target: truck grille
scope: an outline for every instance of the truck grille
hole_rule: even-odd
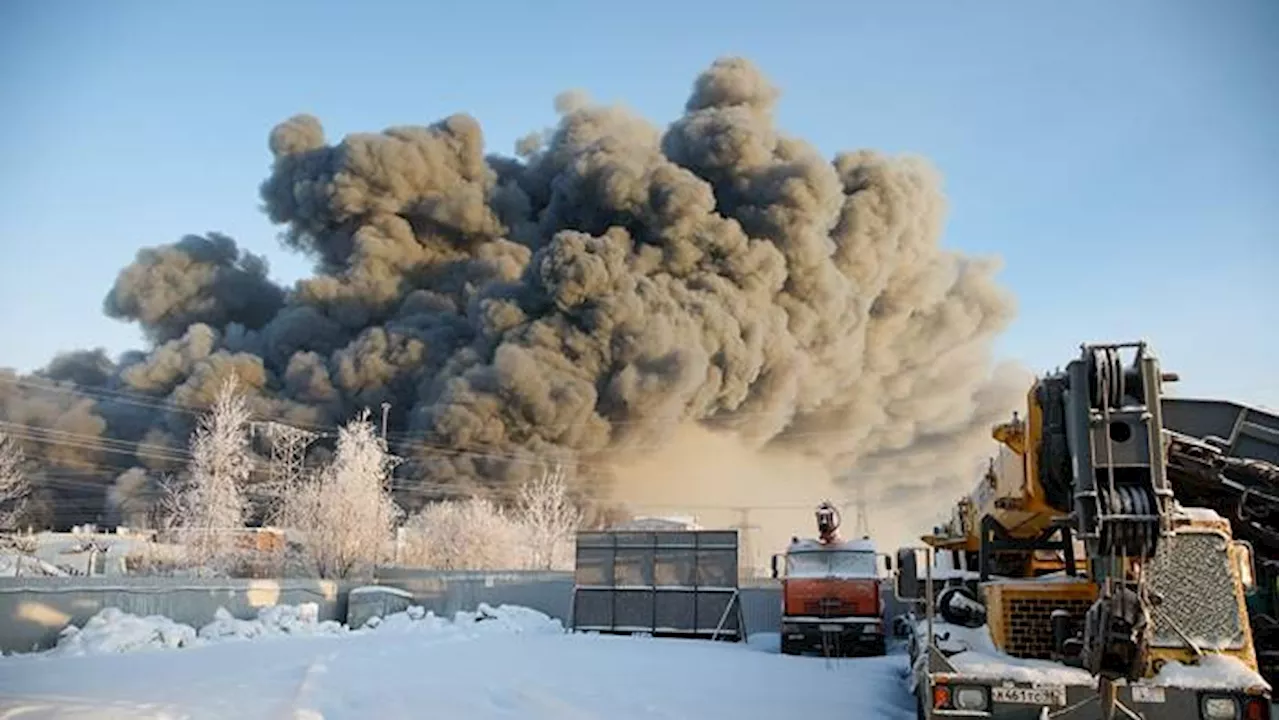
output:
[[[1185,643],[1178,629],[1207,649],[1240,649],[1245,640],[1235,588],[1235,580],[1228,561],[1226,540],[1214,533],[1184,533],[1161,542],[1150,571],[1151,588],[1162,601],[1152,616],[1152,645],[1162,647],[1183,647]]]
[[[1093,603],[1092,599],[1074,598],[1017,598],[1010,601],[1007,607],[1007,613],[1011,629],[1007,653],[1016,657],[1035,659],[1052,659],[1054,647],[1051,618],[1054,610],[1066,610],[1070,615],[1072,628],[1082,627],[1087,611]]]
[[[1087,612],[1096,597],[1096,587],[1086,581],[1073,582],[993,582],[985,587],[989,629],[993,641],[1000,650],[1015,657],[1034,659],[1051,659],[1054,651],[1051,615],[1057,609],[1066,610],[1071,616],[1073,627],[1080,627]]]
[[[832,598],[828,597],[806,602],[804,606],[805,613],[808,614],[823,617],[828,617],[841,614],[848,605],[838,598]]]

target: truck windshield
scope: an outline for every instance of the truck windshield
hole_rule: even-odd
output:
[[[792,553],[787,556],[787,577],[877,577],[878,571],[875,552],[867,551],[815,551]]]

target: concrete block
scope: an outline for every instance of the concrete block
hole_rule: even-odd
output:
[[[415,604],[413,593],[398,588],[385,586],[364,586],[352,589],[348,596],[347,626],[354,629],[363,627],[371,618],[382,617],[404,611]]]

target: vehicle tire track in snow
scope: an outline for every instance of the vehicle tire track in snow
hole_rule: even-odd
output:
[[[0,699],[0,720],[75,720],[79,718],[98,720],[184,720],[189,714],[177,712],[176,708],[155,704],[55,696],[2,695]]]
[[[328,672],[328,664],[338,657],[337,651],[315,656],[304,669],[301,681],[293,696],[292,700],[282,711],[280,715],[281,720],[324,720],[323,713],[307,706],[307,698],[313,691],[315,684],[319,678]]]
[[[558,720],[608,720],[601,716],[576,706],[544,689],[545,688],[517,687],[495,688],[488,693],[489,704],[496,709],[509,712],[513,717],[526,718],[554,718]]]

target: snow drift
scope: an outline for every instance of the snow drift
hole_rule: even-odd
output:
[[[102,609],[81,627],[70,626],[62,632],[56,646],[42,655],[93,655],[127,653],[146,650],[186,648],[229,642],[248,641],[276,637],[341,636],[374,632],[411,632],[463,638],[492,634],[560,633],[565,631],[560,622],[538,611],[518,606],[480,604],[475,611],[460,611],[451,619],[441,618],[419,606],[381,618],[374,618],[363,627],[352,629],[334,621],[318,621],[318,606],[313,602],[294,606],[283,605],[261,608],[255,619],[237,619],[220,607],[213,621],[198,629],[158,615],[141,617],[113,608]]]

